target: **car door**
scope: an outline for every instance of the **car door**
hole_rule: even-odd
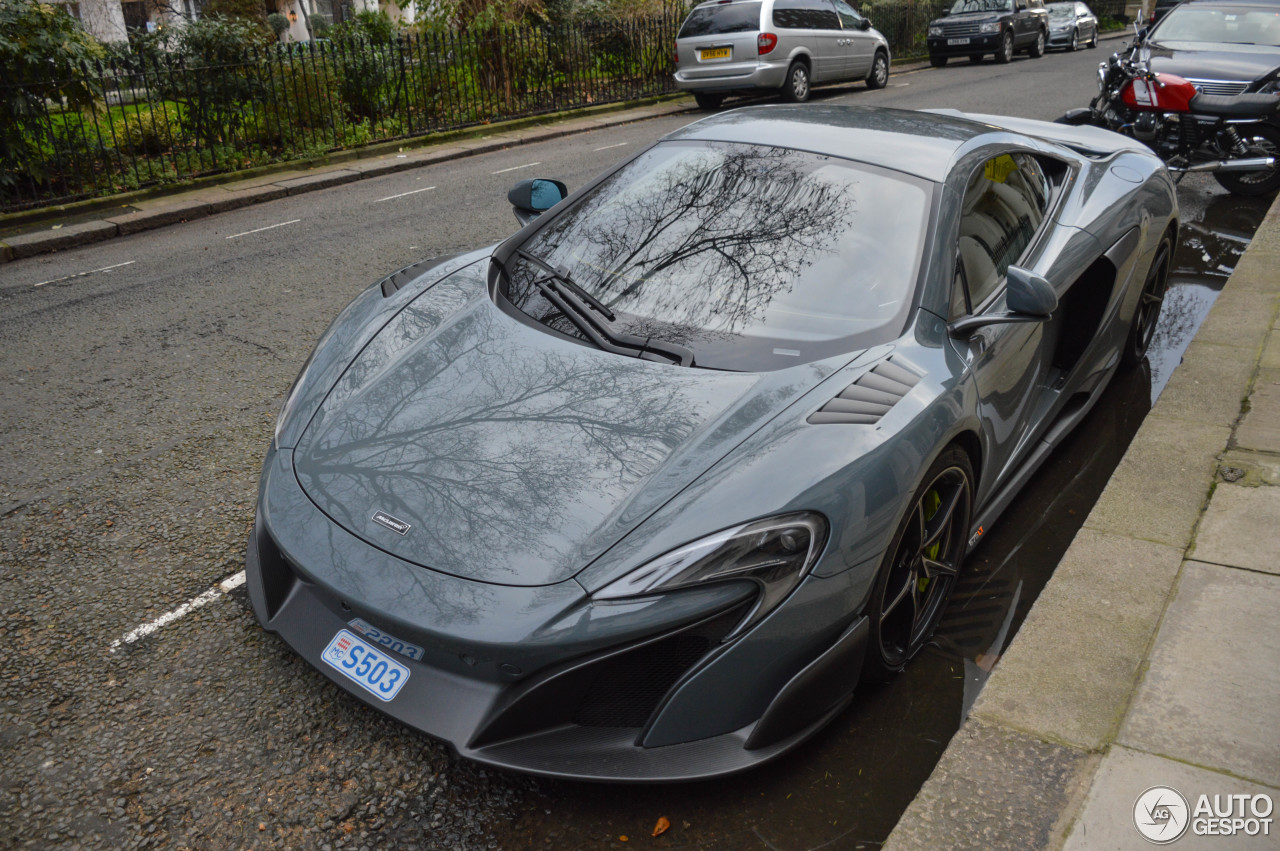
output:
[[[876,46],[876,39],[864,26],[862,16],[843,0],[833,0],[833,4],[842,27],[842,61],[840,73],[841,79],[861,79],[870,72]]]
[[[1018,265],[1041,228],[1048,206],[1048,184],[1033,157],[1023,153],[1008,153],[988,158],[971,173],[964,191],[955,243],[956,268],[950,319],[1006,312],[1005,277],[1009,265]],[[1040,321],[985,325],[963,338],[952,338],[952,344],[974,377],[980,398],[979,407],[993,469],[1002,474],[1021,460],[1044,415],[1039,403],[1050,377],[1053,341],[1048,338],[1049,325]]]
[[[784,46],[789,50],[798,44],[805,47],[811,57],[811,78],[814,83],[834,79],[839,76],[843,48],[838,42],[842,36],[838,18],[829,0],[776,0],[772,14],[773,24],[779,31],[780,41],[785,41]]]
[[[1087,6],[1082,3],[1077,3],[1076,8],[1078,23],[1079,38],[1080,42],[1090,42],[1097,37],[1097,20]]]

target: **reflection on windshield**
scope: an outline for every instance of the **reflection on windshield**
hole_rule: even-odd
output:
[[[777,369],[886,340],[901,331],[921,254],[928,194],[925,184],[841,160],[788,149],[759,146],[676,142],[656,146],[614,174],[583,200],[534,235],[520,249],[568,271],[576,283],[617,313],[616,330],[691,347],[700,366],[735,369]],[[579,336],[573,325],[544,298],[534,283],[542,269],[515,257],[508,262],[507,296],[518,309],[564,333]]]
[[[951,9],[952,14],[975,12],[1012,11],[1013,7],[1013,0],[956,0]]]
[[[1075,3],[1052,3],[1045,6],[1049,13],[1049,17],[1053,19],[1066,19],[1075,17]]]
[[[1175,8],[1162,19],[1152,37],[1167,43],[1172,41],[1198,43],[1239,44],[1280,47],[1280,10],[1226,6],[1198,7],[1182,5]]]

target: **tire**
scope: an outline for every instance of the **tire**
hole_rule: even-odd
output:
[[[873,90],[882,89],[887,85],[890,69],[887,55],[882,51],[876,51],[873,61],[872,66],[865,80],[867,88]]]
[[[1046,51],[1047,37],[1044,30],[1040,30],[1037,34],[1036,40],[1028,50],[1028,56],[1034,59],[1043,57]]]
[[[1162,238],[1147,273],[1139,300],[1121,356],[1121,368],[1132,369],[1140,364],[1148,351],[1158,323],[1164,296],[1167,290],[1169,273],[1172,263],[1173,248],[1170,236],[1167,232]]]
[[[967,58],[971,64],[980,64],[983,60],[983,54],[972,54]]]
[[[694,98],[699,108],[706,111],[714,111],[720,108],[724,99],[723,95],[717,94],[695,93]]]
[[[882,561],[868,605],[870,622],[869,639],[862,675],[864,680],[884,682],[897,675],[931,638],[954,586],[966,552],[974,491],[972,465],[966,452],[951,445],[931,463]]]
[[[810,95],[810,79],[808,67],[802,62],[798,60],[792,63],[788,70],[782,90],[782,96],[785,101],[791,103],[802,103],[808,100]]]
[[[995,54],[995,62],[1001,64],[1007,64],[1013,59],[1014,47],[1013,36],[1011,32],[1006,30],[1003,36],[1000,47]]]
[[[1260,196],[1274,193],[1280,186],[1280,130],[1269,124],[1257,124],[1247,129],[1239,128],[1240,134],[1250,150],[1248,156],[1269,156],[1277,158],[1277,164],[1268,169],[1248,172],[1215,172],[1214,177],[1221,186],[1233,194],[1241,196]]]
[[[929,57],[929,61],[932,67],[937,68],[944,67],[947,63],[949,57],[945,56],[931,54]]]
[[[1096,25],[1094,31],[1092,38],[1088,44],[1089,49],[1095,49],[1098,47],[1099,39],[1098,31]]]
[[[1071,39],[1067,47],[1068,52],[1073,52],[1077,50],[1078,46],[1078,29],[1072,31]]]

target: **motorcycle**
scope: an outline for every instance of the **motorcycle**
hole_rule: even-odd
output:
[[[1096,126],[1129,136],[1151,147],[1179,177],[1192,172],[1209,172],[1231,193],[1244,196],[1265,195],[1280,187],[1280,96],[1273,94],[1243,94],[1232,96],[1213,96],[1200,93],[1190,81],[1172,74],[1150,71],[1149,54],[1143,43],[1145,32],[1140,29],[1126,56],[1116,53],[1098,67],[1099,94],[1087,108],[1074,109],[1057,119],[1058,123]]]

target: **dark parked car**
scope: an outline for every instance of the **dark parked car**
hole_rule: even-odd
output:
[[[345,692],[487,764],[560,777],[652,781],[709,777],[744,770],[793,749],[847,706],[860,679],[889,679],[929,642],[965,559],[1040,464],[1089,411],[1121,364],[1139,363],[1154,331],[1177,231],[1177,198],[1166,168],[1143,144],[1103,130],[1007,118],[858,107],[773,105],[732,111],[679,129],[562,199],[564,185],[543,178],[520,182],[508,196],[527,226],[498,245],[410,266],[365,289],[324,334],[287,397],[267,454],[247,561],[248,592],[256,618]]]
[[[1054,2],[1047,4],[1046,9],[1049,14],[1049,33],[1048,48],[1064,48],[1073,52],[1081,43],[1096,49],[1098,42],[1098,19],[1085,3],[1074,0],[1066,0],[1066,2]]]
[[[954,4],[944,13],[944,17],[930,22],[928,29],[927,46],[931,64],[935,67],[942,67],[950,57],[967,56],[971,62],[979,62],[985,54],[992,54],[996,62],[1008,63],[1016,52],[1024,51],[1032,58],[1043,57],[1049,38],[1048,14],[1042,0],[955,0]]]
[[[1280,93],[1280,2],[1262,2],[1258,0],[1187,0],[1174,8],[1146,33],[1145,42],[1151,71],[1176,75],[1188,79],[1205,95],[1229,96],[1245,93]]]

